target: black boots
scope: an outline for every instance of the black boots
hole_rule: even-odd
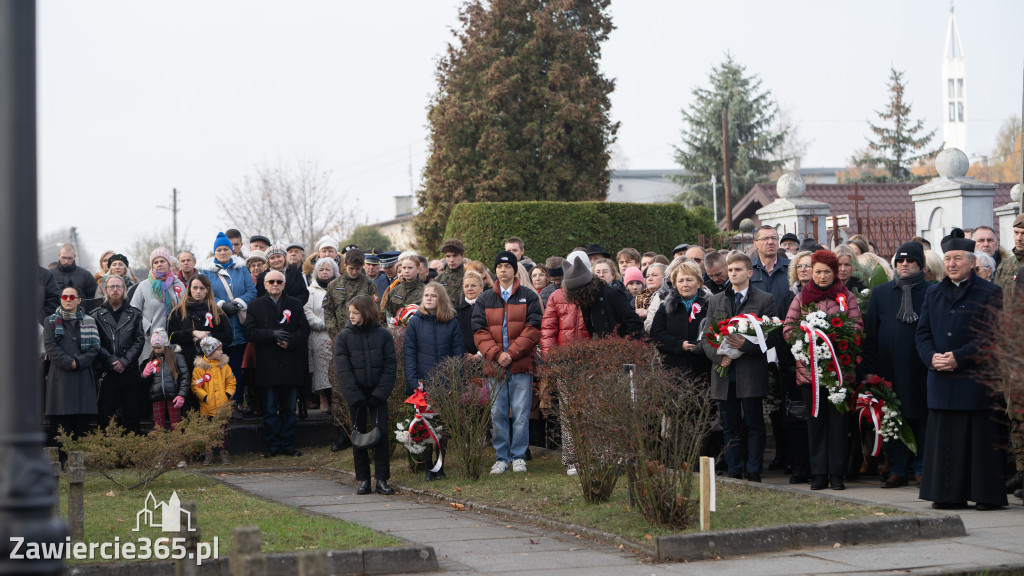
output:
[[[360,484],[357,490],[357,495],[367,495],[371,493],[371,484],[369,480],[363,480]]]
[[[396,492],[388,484],[386,480],[380,480],[378,479],[376,483],[376,493],[383,495],[392,495]],[[369,482],[366,482],[368,487]]]
[[[348,434],[343,430],[339,434],[338,438],[335,443],[331,447],[331,451],[336,452],[344,450],[350,448],[352,444]]]

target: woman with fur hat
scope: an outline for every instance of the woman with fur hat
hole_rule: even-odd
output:
[[[169,419],[171,428],[175,427],[181,419],[181,412],[189,386],[189,374],[179,346],[169,346],[168,332],[162,328],[156,328],[150,340],[153,354],[143,360],[140,366],[141,374],[149,389],[155,428],[163,429]]]
[[[174,274],[171,269],[172,256],[166,247],[158,247],[151,252],[150,257],[151,270],[148,278],[140,283],[131,300],[131,305],[142,312],[144,333],[146,338],[141,357],[149,357],[152,350],[150,342],[153,332],[157,328],[166,329],[167,321],[170,311],[185,297],[186,287]]]
[[[312,272],[313,279],[309,286],[309,297],[304,306],[304,311],[310,326],[310,334],[308,344],[309,368],[313,372],[311,392],[319,395],[321,413],[329,413],[328,397],[331,389],[330,367],[333,360],[334,346],[333,340],[327,330],[324,317],[324,302],[327,295],[327,286],[341,274],[334,258],[324,257],[317,260]]]
[[[819,417],[808,419],[808,434],[812,477],[811,490],[820,490],[830,485],[835,490],[846,489],[843,476],[846,469],[848,453],[848,420],[828,399],[828,393],[821,393],[819,397]],[[856,299],[839,278],[839,261],[835,254],[826,250],[818,250],[811,255],[811,282],[805,284],[793,299],[788,310],[784,330],[787,340],[792,330],[799,330],[800,323],[804,318],[804,307],[813,305],[816,309],[829,314],[847,313],[849,319],[863,331],[863,323]],[[796,368],[796,383],[801,389],[806,405],[810,406],[812,399],[810,368],[797,361]]]
[[[201,340],[202,357],[197,359],[191,375],[191,390],[199,400],[200,414],[211,417],[221,410],[228,409],[236,389],[236,381],[229,364],[229,358],[224,353],[220,342],[215,338],[208,336]],[[221,461],[225,464],[230,463],[228,452],[228,436],[226,430],[221,448]],[[208,450],[204,465],[212,464],[213,450]]]

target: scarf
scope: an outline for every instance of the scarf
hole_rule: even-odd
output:
[[[320,279],[317,275],[315,278],[316,283],[322,288],[326,288],[330,282],[332,282],[334,278],[333,278],[325,280]]]
[[[801,290],[801,301],[804,305],[819,302],[825,299],[830,299],[835,300],[840,295],[848,292],[844,284],[836,278],[829,287],[825,288],[820,287],[812,281],[803,286]],[[848,306],[857,305],[848,297]]]
[[[473,299],[470,299],[464,298],[464,300],[467,304],[471,305],[475,305],[477,298]]]
[[[98,329],[94,319],[90,316],[86,316],[80,308],[73,314],[61,308],[48,318],[51,328],[53,329],[55,342],[60,342],[65,335],[64,324],[65,321],[77,321],[80,326],[80,345],[82,352],[86,351],[93,348],[100,349],[100,341]]]
[[[159,273],[151,270],[149,277],[151,281],[151,289],[154,296],[162,302],[168,315],[174,304],[174,301],[170,293],[170,290],[176,280],[176,276],[169,272]]]
[[[913,287],[924,281],[924,273],[922,271],[904,278],[898,277],[896,280],[896,286],[902,290],[902,298],[900,308],[897,314],[897,319],[907,325],[916,323],[919,318],[918,314],[913,310],[912,293]]]

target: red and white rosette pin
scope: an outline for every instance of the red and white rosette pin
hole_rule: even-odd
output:
[[[148,366],[150,373],[159,373],[159,363],[158,359],[153,359],[149,364]]]
[[[841,294],[836,297],[836,300],[840,307],[840,311],[847,311],[848,308],[847,303],[847,298],[845,294]]]
[[[205,315],[205,326],[208,327],[212,327],[213,316],[212,313],[208,312]]]
[[[201,387],[203,387],[211,381],[211,375],[207,373],[200,378],[195,381],[195,384]]]
[[[283,317],[279,322],[279,323],[288,324],[290,323],[291,311],[292,310],[286,309],[282,312]]]
[[[691,313],[690,311],[689,322],[693,322],[698,314],[703,310],[699,303],[694,303],[691,307]]]
[[[177,299],[180,300],[182,296],[181,293],[183,288],[179,285],[174,285],[173,288],[177,296]]]

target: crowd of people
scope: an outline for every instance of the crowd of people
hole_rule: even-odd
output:
[[[492,437],[496,458],[490,474],[527,472],[531,413],[537,414],[535,369],[545,353],[578,340],[614,336],[651,340],[681,385],[706,386],[717,405],[718,431],[702,448],[709,455],[722,454],[723,474],[757,483],[768,468],[786,470],[791,483],[843,490],[846,480],[882,469],[882,488],[915,485],[936,508],[956,508],[974,502],[978,510],[1001,509],[1013,491],[1020,498],[1024,459],[1019,441],[1011,445],[1005,399],[994,393],[984,357],[1002,308],[1013,300],[1024,257],[1024,215],[1013,222],[1015,246],[1011,254],[1000,249],[993,229],[953,230],[935,251],[923,237],[906,242],[893,254],[879,255],[869,239],[858,235],[831,249],[765,225],[756,230],[749,250],[710,250],[681,243],[665,255],[625,247],[613,256],[595,244],[535,262],[526,255],[523,239],[510,237],[492,261],[469,261],[463,241],[448,238],[439,249],[444,258],[432,261],[414,252],[368,252],[324,236],[308,255],[301,244],[276,245],[263,235],[250,236],[246,251],[239,230],[220,233],[203,259],[157,247],[150,255],[148,274],[139,281],[123,254],[105,252],[94,275],[78,265],[74,246],[65,244],[52,268],[39,270],[46,389],[45,412],[51,426],[81,436],[95,419],[103,427],[113,418],[135,433],[150,406],[155,426],[175,426],[184,410],[263,416],[267,457],[300,454],[293,443],[297,420],[312,410],[329,411],[333,389],[341,391],[353,422],[353,440],[342,430],[333,451],[353,446],[359,493],[392,493],[387,450],[376,450],[373,488],[368,453],[374,428],[390,433],[386,402],[396,384],[398,360],[388,322],[404,324],[405,394],[413,395],[439,363],[449,357],[484,358],[506,369],[506,382],[492,404]],[[856,415],[817,393],[815,370],[795,354],[787,340],[814,311],[842,315],[864,335],[856,379],[889,381],[918,443],[916,454],[897,439],[888,438],[880,460],[866,457]],[[707,328],[740,316],[784,319],[784,329],[767,332],[759,342],[736,333],[723,337],[733,354],[725,354],[706,336]],[[856,270],[883,269],[889,281],[873,288],[864,315],[857,304],[866,280]],[[577,473],[571,433],[561,421],[562,461],[569,476]],[[775,460],[764,465],[768,418],[775,441]],[[427,480],[445,476],[441,463],[426,472]],[[227,436],[219,456],[228,461]]]

